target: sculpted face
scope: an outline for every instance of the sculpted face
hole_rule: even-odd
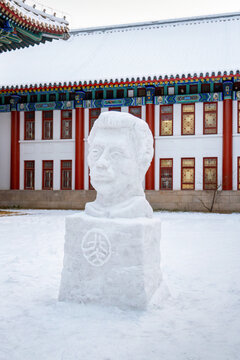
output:
[[[115,193],[130,192],[136,182],[138,171],[136,157],[136,151],[129,135],[129,129],[124,128],[120,129],[104,128],[106,129],[99,128],[97,131],[89,150],[88,161],[90,169],[90,176],[92,184],[99,194],[108,194]]]

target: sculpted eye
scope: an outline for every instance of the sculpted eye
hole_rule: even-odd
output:
[[[100,156],[102,152],[102,149],[100,148],[95,148],[97,147],[93,148],[90,152],[90,155],[92,159],[97,160]]]
[[[117,160],[125,157],[123,153],[120,151],[116,151],[118,150],[111,152],[110,156],[112,158],[110,159]]]

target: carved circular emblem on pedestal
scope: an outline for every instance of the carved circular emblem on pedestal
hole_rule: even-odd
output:
[[[81,247],[82,247],[83,254],[87,261],[93,266],[101,266],[105,264],[109,259],[111,255],[111,245],[109,240],[105,233],[102,230],[98,229],[93,229],[89,231],[88,231],[83,238]]]

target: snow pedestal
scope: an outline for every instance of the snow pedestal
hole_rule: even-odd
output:
[[[81,303],[90,303],[117,306],[124,308],[146,309],[151,299],[161,283],[160,256],[161,223],[158,219],[136,218],[130,220],[117,218],[113,219],[98,218],[82,214],[77,214],[66,218],[66,224],[64,260],[59,297],[59,301],[69,301]]]

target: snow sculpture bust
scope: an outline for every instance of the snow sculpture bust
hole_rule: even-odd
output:
[[[97,217],[119,218],[152,217],[153,211],[145,196],[142,184],[146,173],[153,157],[153,139],[152,134],[146,122],[128,113],[124,113],[113,111],[101,113],[95,122],[88,138],[89,149],[88,162],[90,169],[90,175],[91,183],[98,193],[95,202],[87,203],[85,208],[86,214]]]

